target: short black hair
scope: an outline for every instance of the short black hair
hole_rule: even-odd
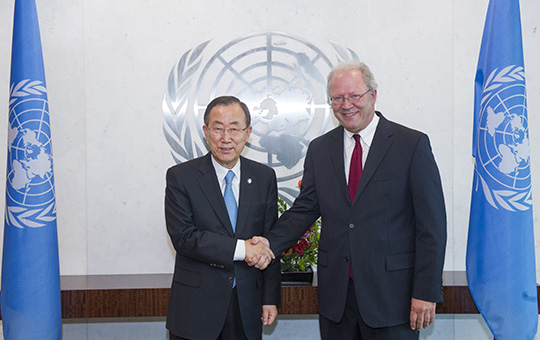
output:
[[[209,116],[211,111],[214,107],[222,105],[223,106],[227,106],[235,104],[239,104],[244,112],[246,120],[246,127],[249,127],[251,123],[251,116],[248,108],[246,104],[242,102],[237,98],[233,96],[220,96],[212,100],[208,105],[204,113],[203,120],[204,118],[204,123],[207,127],[209,123]]]

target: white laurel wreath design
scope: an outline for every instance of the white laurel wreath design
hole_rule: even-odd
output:
[[[163,102],[163,111],[166,124],[163,128],[166,139],[174,152],[170,152],[177,163],[183,162],[175,154],[175,153],[187,160],[200,156],[204,154],[203,152],[193,141],[190,130],[185,123],[188,94],[193,82],[194,75],[201,66],[202,58],[201,54],[210,41],[206,41],[195,48],[186,52],[171,72],[168,81],[168,90],[165,94]],[[185,136],[181,135],[185,125]]]
[[[530,187],[528,191],[519,193],[518,191],[508,190],[492,190],[478,171],[477,174],[481,180],[482,188],[487,201],[495,208],[499,210],[499,206],[506,210],[514,212],[517,210],[524,211],[529,210],[532,205],[532,195]],[[490,74],[483,87],[482,91],[481,107],[483,107],[487,99],[491,97],[491,93],[506,83],[525,80],[525,75],[524,68],[521,66],[511,65],[501,70],[499,73],[497,68]]]
[[[337,53],[338,64],[340,62],[342,62],[348,60],[357,60],[358,62],[359,58],[358,55],[352,50],[350,48],[346,48],[346,49],[334,42],[330,41],[330,43]]]
[[[482,90],[482,94],[481,107],[483,107],[484,103],[490,96],[492,91],[498,88],[505,83],[517,81],[525,81],[525,74],[523,66],[510,65],[497,73],[498,69],[494,69],[484,84]]]
[[[9,223],[14,226],[22,229],[26,227],[35,228],[44,227],[49,222],[53,222],[56,218],[55,202],[53,202],[44,208],[38,209],[31,209],[19,206],[7,206],[7,212],[6,217]]]
[[[532,205],[532,194],[531,189],[525,192],[519,193],[515,191],[507,190],[492,190],[480,174],[478,173],[486,199],[494,208],[498,209],[497,203],[506,210],[513,212],[517,210],[524,211],[529,210]],[[522,202],[526,204],[525,206]]]
[[[47,91],[42,81],[37,80],[35,81],[30,81],[30,78],[25,80],[21,81],[15,85],[15,82],[11,85],[9,93],[10,100],[9,105],[11,106],[18,98],[27,96],[32,95],[41,95],[47,93]]]

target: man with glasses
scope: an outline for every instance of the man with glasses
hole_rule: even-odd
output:
[[[283,214],[262,242],[269,242],[274,253],[279,254],[297,240],[317,218],[322,217],[322,222],[318,258],[318,292],[321,336],[323,340],[372,339],[419,339],[419,331],[434,322],[436,302],[442,301],[442,274],[446,241],[446,213],[439,172],[433,156],[427,135],[390,121],[374,109],[377,96],[377,85],[369,68],[361,62],[346,62],[336,66],[328,76],[328,92],[334,115],[342,125],[311,142],[307,152],[300,194],[291,208]],[[263,267],[255,258],[247,260],[252,266]]]
[[[247,106],[235,97],[225,96],[214,99],[205,110],[203,131],[211,152],[207,155],[172,167],[168,170],[166,180],[165,212],[167,229],[176,252],[176,261],[168,308],[166,325],[170,333],[170,339],[220,339],[224,340],[261,339],[263,325],[270,325],[278,314],[276,305],[280,303],[280,269],[278,260],[262,271],[247,265],[244,259],[257,256],[265,267],[274,256],[270,249],[261,243],[251,245],[252,236],[266,234],[277,219],[277,189],[275,172],[271,168],[240,156],[252,130],[250,114]]]

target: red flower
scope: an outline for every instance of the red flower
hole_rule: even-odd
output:
[[[281,254],[281,267],[282,271],[307,271],[312,265],[316,265],[317,261],[319,237],[320,230],[319,228],[321,222],[319,218],[299,240],[286,251]],[[287,210],[287,204],[280,198],[278,198],[278,206],[280,213],[282,213]],[[297,185],[301,187],[302,180],[300,180]]]

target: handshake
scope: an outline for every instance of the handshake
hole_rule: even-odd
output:
[[[254,267],[258,269],[263,270],[268,266],[275,257],[275,256],[270,247],[269,241],[265,238],[261,236],[254,236],[253,238],[244,241],[245,245],[246,252],[245,261],[248,265]]]

